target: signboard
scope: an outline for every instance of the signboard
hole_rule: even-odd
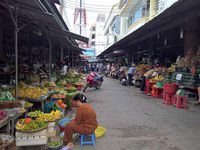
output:
[[[92,62],[96,61],[95,52],[93,49],[85,49],[85,51],[83,51],[83,55],[80,55],[80,57],[85,59],[90,62]]]
[[[180,81],[182,77],[182,74],[177,74],[176,76],[176,80],[179,80]]]

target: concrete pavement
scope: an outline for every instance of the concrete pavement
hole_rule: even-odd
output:
[[[89,89],[84,93],[88,98],[92,100],[91,104],[97,112],[98,120],[99,124],[106,128],[107,130],[106,134],[102,137],[97,139],[97,144],[95,149],[93,146],[88,145],[83,147],[82,150],[90,150],[94,149],[99,150],[200,150],[200,113],[189,110],[179,109],[174,108],[176,107],[163,105],[160,99],[153,98],[140,93],[138,88],[132,87],[127,87],[120,85],[118,80],[107,78],[105,78],[104,82],[101,89],[97,90],[93,89]],[[80,149],[80,142],[76,142],[75,150]]]

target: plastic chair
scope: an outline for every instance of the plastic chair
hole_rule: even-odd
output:
[[[86,135],[82,134],[81,137],[81,144],[80,142],[82,148],[83,144],[84,145],[90,144],[94,146],[96,145],[96,141],[95,134],[93,133],[90,135]]]

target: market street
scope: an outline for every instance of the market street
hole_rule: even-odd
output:
[[[172,106],[163,105],[161,99],[152,98],[140,93],[138,88],[132,87],[127,87],[120,85],[118,80],[107,78],[106,77],[100,90],[89,89],[84,93],[88,98],[92,100],[91,104],[92,104],[97,112],[98,121],[100,125],[101,125],[107,129],[107,131],[104,136],[97,139],[96,149],[99,150],[164,150],[200,150],[199,136],[200,138],[200,113],[189,110],[177,109]],[[82,149],[87,150],[94,149],[94,147],[90,145],[86,146],[84,145]],[[80,149],[80,142],[76,142],[75,150]]]

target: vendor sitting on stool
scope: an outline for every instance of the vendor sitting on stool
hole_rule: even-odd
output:
[[[94,133],[96,129],[98,126],[96,115],[96,114],[95,110],[90,106],[92,105],[86,104],[86,100],[81,98],[80,97],[76,95],[73,99],[73,101],[76,101],[78,107],[76,113],[75,119],[68,123],[65,127],[64,138],[64,142],[67,142],[67,145],[61,149],[64,150],[68,150],[74,147],[73,140],[73,133],[85,134],[88,135]]]

